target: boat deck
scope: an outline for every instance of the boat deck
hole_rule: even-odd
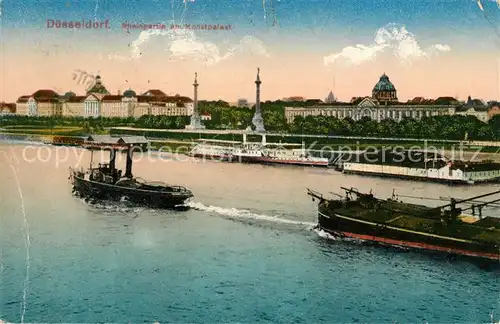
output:
[[[410,215],[404,211],[398,210],[376,209],[368,209],[355,201],[346,203],[341,206],[333,206],[337,204],[331,206],[335,211],[335,213],[346,216],[383,225],[396,227],[418,232],[430,233],[434,235],[447,236],[469,240],[481,241],[489,243],[500,244],[500,219],[490,217],[486,217],[473,223],[464,221],[456,223],[454,226],[443,226],[440,217],[421,217]]]

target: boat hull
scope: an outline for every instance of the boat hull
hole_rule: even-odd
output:
[[[493,178],[485,180],[479,181],[475,181],[464,179],[452,179],[440,178],[417,176],[407,175],[403,175],[388,173],[362,171],[352,170],[340,169],[343,173],[357,175],[373,177],[388,178],[396,179],[423,181],[439,183],[453,185],[458,185],[462,186],[473,185],[479,183],[496,183],[500,182],[500,178]]]
[[[217,155],[193,154],[190,156],[197,158],[222,161],[227,162],[231,162],[255,164],[282,165],[308,166],[323,167],[328,167],[329,165],[328,161],[315,161],[295,160],[277,159],[262,157],[252,156],[230,155]]]
[[[208,154],[194,153],[196,154],[191,154],[189,155],[195,158],[210,160],[227,162],[248,163],[258,163],[258,161],[253,157],[238,156],[229,154],[219,154],[221,155],[213,154]]]
[[[189,156],[200,159],[216,160],[223,161],[229,161],[231,157],[229,155],[225,155],[207,154],[203,154],[196,153],[192,154],[189,154]]]
[[[143,190],[112,185],[88,180],[82,178],[76,175],[72,175],[73,191],[76,195],[82,198],[88,199],[108,201],[118,201],[125,200],[134,204],[155,208],[176,209],[180,207],[185,201],[193,196],[191,192],[167,192],[148,190]]]
[[[275,159],[262,157],[264,158],[259,158],[259,162],[265,164],[271,164],[290,165],[305,166],[324,167],[328,167],[329,165],[328,160],[326,161],[317,161],[297,160]]]
[[[496,262],[500,262],[500,252],[497,247],[468,240],[425,233],[410,230],[362,220],[325,210],[321,206],[318,210],[318,228],[323,230],[331,235],[356,239],[381,245],[385,245],[408,248],[410,249],[444,253],[454,255],[459,255],[477,259],[481,259]]]

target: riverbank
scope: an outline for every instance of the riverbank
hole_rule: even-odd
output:
[[[500,147],[495,146],[496,142],[486,142],[476,143],[448,140],[431,140],[358,137],[279,134],[278,134],[266,134],[266,142],[279,144],[284,146],[303,145],[310,150],[317,150],[319,154],[327,153],[331,151],[357,151],[369,149],[413,149],[428,150],[440,152],[450,159],[461,160],[491,160],[500,163]],[[220,140],[242,142],[245,133],[248,142],[262,142],[262,135],[239,130],[216,131],[212,130],[199,131],[146,129],[138,129],[122,127],[116,127],[105,130],[100,134],[146,136],[150,141],[152,149],[185,154],[192,148],[195,143],[201,139],[212,140]],[[0,130],[0,138],[41,142],[50,144],[55,143],[62,145],[80,140],[85,136],[80,129],[64,127],[55,128],[50,130],[43,128],[33,128],[29,132],[23,127],[12,127],[8,131]],[[79,135],[64,135],[68,133]]]

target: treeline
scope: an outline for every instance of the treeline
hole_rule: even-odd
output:
[[[484,123],[472,116],[464,116],[460,115],[424,117],[420,120],[405,118],[398,122],[391,119],[383,120],[379,122],[366,117],[360,120],[355,121],[349,118],[341,119],[329,116],[309,116],[305,117],[297,116],[291,124],[287,124],[284,111],[285,104],[281,102],[272,102],[268,101],[261,104],[265,126],[268,132],[319,135],[326,135],[416,138],[461,140],[465,138],[476,140],[500,140],[500,115],[494,116],[488,123]],[[170,129],[182,129],[190,123],[190,116],[150,116],[146,115],[136,119],[132,117],[124,118],[112,117],[114,118],[52,117],[7,116],[0,116],[0,126],[32,126],[32,128],[79,127],[86,133],[101,132],[110,127],[125,126],[141,128]],[[252,126],[252,118],[256,108],[247,108],[231,107],[228,103],[221,101],[204,101],[199,104],[200,113],[207,113],[211,114],[211,120],[204,120],[203,123],[207,129],[246,129]]]
[[[248,108],[231,106],[227,103],[222,101],[204,101],[199,103],[199,108],[201,113],[209,113],[211,116],[211,120],[203,121],[204,125],[210,129],[246,129],[249,127],[253,128],[252,119],[255,112],[255,107]],[[288,126],[285,117],[285,103],[278,101],[267,101],[260,104],[265,126],[267,131],[276,132],[285,132]],[[286,104],[288,106],[298,105],[299,103]]]
[[[287,130],[291,133],[303,134],[354,136],[393,137],[426,139],[439,139],[462,140],[466,138],[470,140],[500,140],[500,115],[494,116],[487,124],[482,122],[473,116],[452,115],[454,116],[439,116],[425,117],[419,120],[409,118],[405,118],[398,122],[389,118],[378,122],[366,117],[354,122],[351,118],[340,119],[328,116],[309,116],[305,117],[297,116]]]
[[[133,126],[136,121],[133,117],[124,118],[116,117],[109,118],[103,117],[94,118],[90,117],[80,117],[58,116],[44,116],[36,117],[32,116],[10,115],[0,117],[0,127],[5,126],[29,126],[50,128],[59,127],[80,127],[84,128],[87,127],[102,128],[120,126],[127,126],[131,125]]]
[[[169,116],[163,115],[155,116],[149,115],[145,115],[134,121],[134,127],[141,128],[171,129],[182,129],[190,123],[190,116]]]
[[[65,117],[59,116],[47,117],[15,116],[0,116],[0,127],[5,126],[15,126],[19,125],[28,126],[34,126],[50,128],[65,126],[81,127],[88,130],[101,130],[105,128],[121,126],[126,126],[144,128],[173,129],[181,129],[190,123],[190,116],[165,116],[167,115],[153,116],[145,115],[137,119],[132,117],[124,118],[114,117],[110,118],[104,117]],[[245,129],[249,127],[253,127],[252,118],[255,112],[255,108],[233,107],[223,101],[204,101],[199,103],[199,107],[200,113],[209,113],[211,116],[211,120],[203,120],[202,123],[209,129]],[[286,131],[287,127],[284,111],[284,104],[280,102],[268,102],[262,103],[263,116],[267,131],[278,132]]]

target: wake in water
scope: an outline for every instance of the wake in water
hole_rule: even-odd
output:
[[[347,237],[335,236],[323,230],[316,227],[313,229],[316,234],[320,237],[328,240],[337,241],[351,242],[360,244],[365,242],[365,241],[360,239]]]
[[[316,224],[316,223],[287,219],[276,216],[272,216],[261,214],[254,213],[248,210],[233,208],[229,208],[214,206],[207,206],[199,202],[189,202],[185,204],[193,209],[216,214],[230,218],[237,219],[246,219],[263,221],[287,224],[306,226],[312,229]]]
[[[150,212],[154,212],[158,211],[158,210],[130,203],[125,199],[120,200],[122,201],[93,201],[78,197],[75,197],[82,205],[91,206],[94,210],[105,213],[133,213],[137,215],[141,213],[146,211]]]

